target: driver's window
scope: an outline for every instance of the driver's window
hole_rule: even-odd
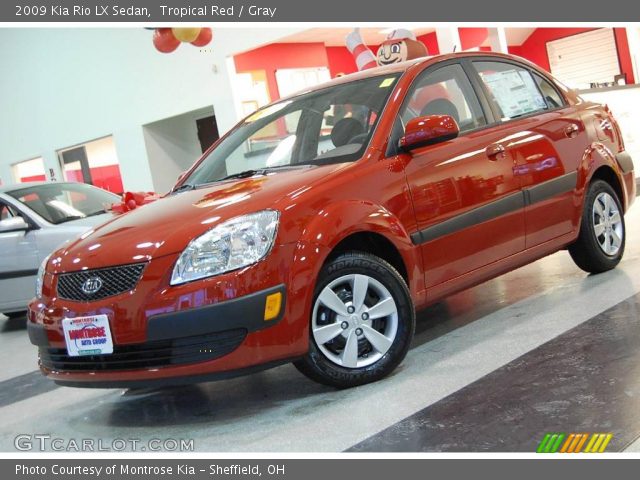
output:
[[[458,64],[452,64],[440,68],[434,71],[428,71],[419,76],[412,86],[400,115],[402,121],[404,125],[410,120],[419,116],[434,115],[450,115],[457,123],[461,132],[482,126],[487,123],[480,104],[470,83],[462,67]]]
[[[302,111],[297,110],[277,118],[254,133],[242,144],[229,154],[226,161],[227,174],[233,174],[250,169],[290,164],[292,154],[296,140],[296,131]]]

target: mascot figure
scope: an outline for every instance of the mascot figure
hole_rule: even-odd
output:
[[[346,36],[346,46],[353,56],[360,71],[378,66],[387,65],[417,58],[427,56],[428,52],[426,46],[421,42],[417,40],[413,32],[405,29],[397,29],[390,33],[387,38],[380,46],[377,52],[377,57],[364,43],[357,27],[355,30]]]

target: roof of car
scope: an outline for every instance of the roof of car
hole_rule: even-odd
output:
[[[39,181],[37,182],[28,182],[16,184],[4,185],[0,185],[0,193],[5,193],[26,188],[30,188],[53,183],[53,182]],[[75,182],[54,182],[58,184],[66,184],[73,183]]]
[[[489,56],[515,59],[529,63],[525,60],[513,55],[487,51],[470,51],[466,52],[449,53],[423,57],[389,65],[376,67],[334,78],[331,80],[294,93],[279,100],[287,100],[305,93],[323,89],[331,86],[388,74],[393,74],[407,71],[411,67],[419,64],[443,61],[455,58],[474,56],[481,56],[485,57]]]

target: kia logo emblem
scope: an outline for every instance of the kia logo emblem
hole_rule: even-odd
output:
[[[101,278],[97,277],[91,277],[82,284],[81,289],[84,293],[90,295],[94,294],[100,290],[103,284]]]

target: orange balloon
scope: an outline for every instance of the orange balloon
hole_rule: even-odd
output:
[[[163,53],[168,53],[172,52],[176,50],[180,44],[180,41],[176,39],[172,32],[171,28],[159,28],[154,31],[153,40],[154,45],[157,50]]]
[[[191,44],[198,47],[203,47],[210,43],[212,39],[212,32],[211,28],[202,28],[197,38]]]
[[[201,28],[173,28],[172,30],[174,35],[179,41],[183,42],[190,43],[196,40],[200,34]]]

